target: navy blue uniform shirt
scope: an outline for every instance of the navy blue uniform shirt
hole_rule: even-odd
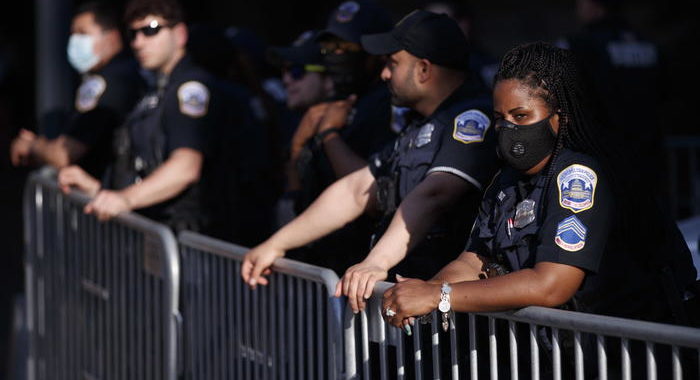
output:
[[[109,61],[104,67],[99,70],[85,74],[77,91],[74,106],[74,113],[65,134],[85,145],[88,149],[86,153],[77,163],[96,178],[101,178],[106,167],[113,159],[111,147],[115,129],[123,123],[126,117],[133,108],[145,89],[145,83],[138,70],[138,64],[129,54],[122,52]]]
[[[540,262],[550,262],[575,266],[587,272],[576,298],[583,311],[618,316],[654,320],[662,320],[669,317],[669,306],[658,276],[658,269],[653,254],[660,249],[666,257],[675,256],[680,261],[690,258],[687,250],[668,250],[669,245],[657,245],[662,240],[652,236],[643,236],[638,230],[623,236],[620,217],[609,177],[595,158],[563,148],[555,162],[551,179],[547,179],[548,167],[532,178],[506,167],[496,176],[485,195],[465,250],[493,259],[513,271],[533,267]],[[694,279],[694,272],[678,275],[677,282],[680,288]],[[664,233],[660,228],[654,235],[661,237]],[[647,244],[647,250],[635,248]],[[648,216],[655,217],[651,208]],[[640,204],[639,208],[648,207]]]

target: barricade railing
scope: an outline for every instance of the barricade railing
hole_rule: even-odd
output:
[[[93,216],[82,213],[88,198],[74,193],[64,195],[57,186],[54,173],[45,169],[31,175],[26,184],[24,199],[26,292],[27,296],[27,322],[29,337],[28,379],[175,379],[178,306],[179,267],[176,241],[169,228],[134,214],[125,214],[103,224]]]
[[[179,237],[182,267],[183,359],[184,379],[334,379],[342,377],[343,355],[341,317],[343,304],[333,294],[338,277],[332,270],[285,259],[276,260],[268,285],[252,290],[241,280],[240,271],[246,248],[190,232],[182,232]]]
[[[348,307],[344,319],[347,379],[414,379],[431,378],[435,379],[526,378],[580,379],[599,378],[695,379],[699,377],[698,358],[700,351],[700,329],[537,307],[529,307],[514,311],[498,313],[451,314],[448,333],[442,333],[441,318],[433,311],[432,322],[424,326],[415,321],[410,337],[403,331],[384,322],[381,315],[382,294],[394,284],[383,282],[376,285],[366,310],[354,316]]]

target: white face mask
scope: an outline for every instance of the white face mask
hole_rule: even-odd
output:
[[[93,48],[95,43],[95,39],[93,36],[85,34],[72,34],[69,39],[67,50],[68,59],[70,64],[81,74],[86,72],[96,65],[99,61],[99,57],[94,52]]]

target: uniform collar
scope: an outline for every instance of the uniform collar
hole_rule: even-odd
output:
[[[180,73],[184,71],[187,67],[191,66],[191,58],[189,54],[185,54],[177,63],[169,75],[165,74],[159,73],[157,81],[157,86],[159,90],[163,90],[170,82],[171,78],[177,78]]]

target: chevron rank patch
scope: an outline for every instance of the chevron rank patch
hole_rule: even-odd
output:
[[[487,130],[490,125],[490,119],[482,112],[476,109],[472,109],[459,114],[454,121],[453,138],[458,141],[466,144],[483,141]]]
[[[567,251],[573,252],[581,250],[585,244],[587,229],[581,221],[574,215],[573,215],[566,218],[559,223],[557,227],[557,233],[554,239],[556,244],[563,249]]]
[[[75,104],[77,110],[82,113],[89,111],[95,108],[100,98],[103,94],[107,87],[105,79],[99,75],[88,75],[83,81],[78,89]]]
[[[189,81],[184,83],[179,87],[177,92],[180,111],[184,114],[193,117],[200,117],[207,114],[209,98],[209,91],[206,86],[199,82],[195,81]]]

